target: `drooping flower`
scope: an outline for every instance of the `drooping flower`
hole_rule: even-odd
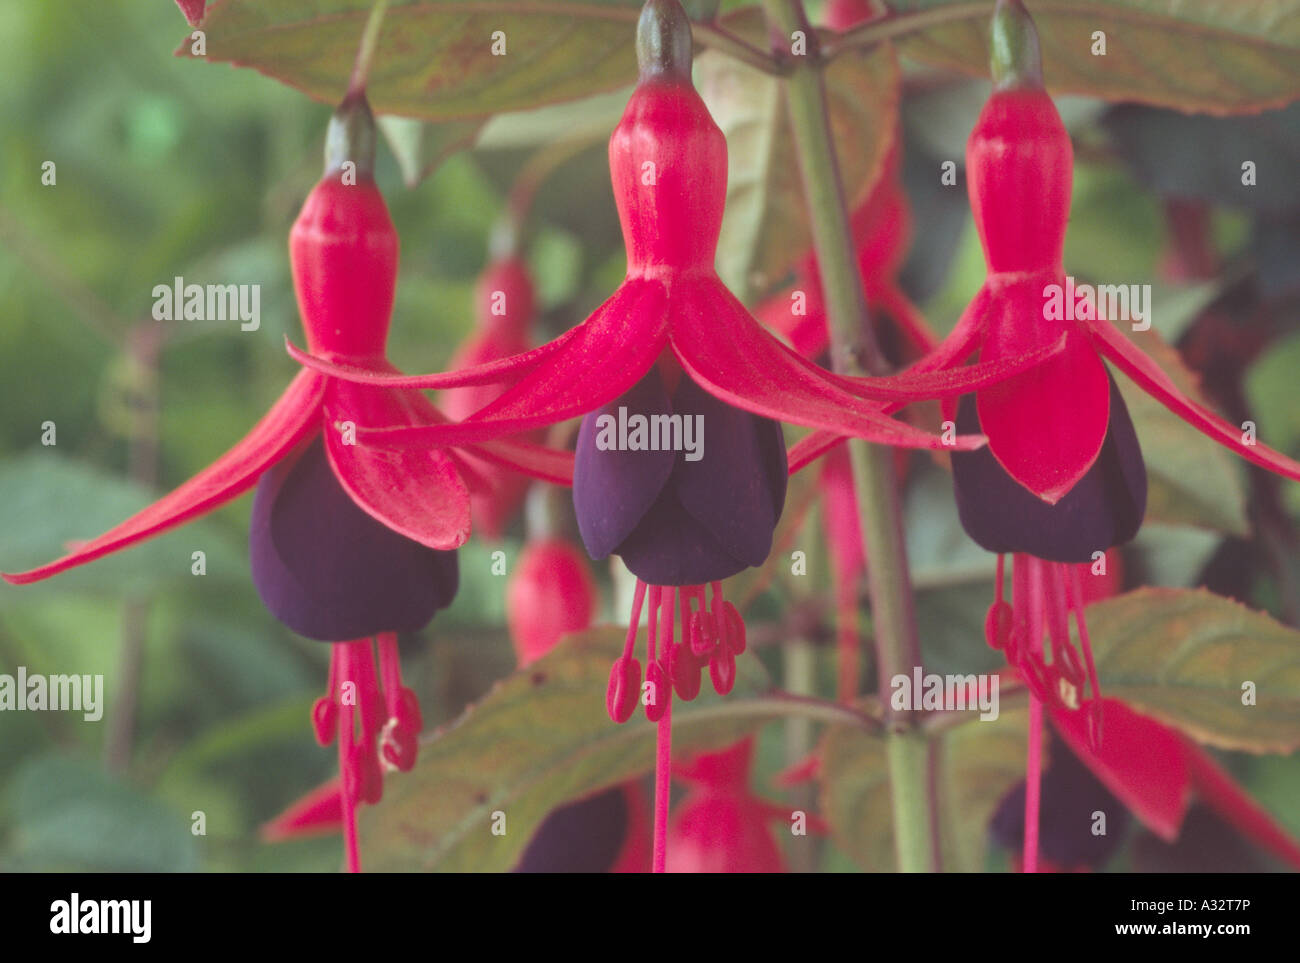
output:
[[[169,494],[112,529],[43,567],[3,577],[17,586],[37,581],[119,550],[198,517],[257,485],[250,530],[250,561],[254,584],[269,610],[296,633],[332,643],[329,691],[313,709],[313,724],[322,745],[338,736],[349,869],[356,869],[355,804],[379,800],[383,767],[411,768],[421,721],[415,694],[402,684],[395,633],[419,629],[454,596],[458,582],[455,550],[469,537],[469,493],[475,477],[458,450],[447,447],[397,452],[375,450],[354,443],[354,425],[377,421],[417,425],[445,423],[447,419],[420,393],[355,384],[303,370],[253,430],[224,455]],[[295,292],[310,346],[319,354],[374,371],[396,372],[383,357],[397,275],[398,239],[373,176],[374,126],[364,95],[351,93],[333,117],[326,144],[326,174],[309,195],[289,237]],[[560,483],[571,480],[571,456],[523,442],[503,438],[463,446],[473,456]],[[377,639],[378,671],[371,639]]]
[[[750,788],[754,743],[752,736],[717,752],[699,754],[675,766],[675,773],[687,786],[686,794],[675,810],[668,832],[667,873],[785,873],[785,861],[770,825],[774,818],[784,820],[789,812],[754,795]]]
[[[629,719],[639,695],[640,667],[631,650],[647,592],[651,611],[644,703],[648,717],[660,720],[658,840],[665,828],[672,688],[683,698],[694,698],[705,663],[718,691],[726,692],[734,679],[734,656],[744,649],[743,624],[720,596],[720,580],[765,559],[784,498],[784,445],[777,419],[906,447],[970,449],[982,443],[978,437],[941,438],[887,417],[884,406],[957,394],[990,384],[1051,356],[1060,346],[1050,345],[995,364],[870,379],[845,378],[822,370],[768,335],[720,281],[714,267],[726,191],[726,140],[692,85],[690,24],[676,0],[647,0],[637,30],[641,78],[609,143],[610,168],[628,259],[627,277],[616,293],[584,322],[552,342],[519,356],[451,373],[403,378],[289,347],[292,355],[312,369],[368,385],[430,389],[506,381],[511,386],[478,413],[455,425],[389,427],[377,419],[363,435],[366,443],[403,448],[419,444],[480,441],[586,415],[575,461],[575,503],[584,540],[594,558],[618,552],[638,579],[626,651],[612,669],[608,701],[611,717]],[[686,452],[686,426],[701,423],[709,429],[701,451]],[[617,414],[615,451],[602,448],[601,428]],[[642,419],[640,427],[622,428],[625,411]],[[679,614],[683,638],[673,643]]]
[[[576,547],[558,536],[528,541],[516,563],[506,590],[506,616],[510,635],[520,667],[525,667],[551,650],[564,635],[587,628],[591,623],[596,604],[595,586],[585,561]]]
[[[1039,843],[1043,869],[1065,871],[1100,868],[1120,844],[1129,812],[1160,839],[1170,843],[1179,838],[1192,802],[1199,801],[1264,850],[1296,867],[1300,867],[1300,844],[1203,749],[1183,734],[1139,713],[1118,699],[1106,698],[1106,739],[1098,746],[1090,746],[1080,714],[1056,709],[1049,714],[1056,735],[1051,762],[1043,774]],[[1004,799],[994,820],[993,836],[1011,849],[1021,842],[1024,826],[1024,784]],[[1098,812],[1105,816],[1105,834],[1096,832]]]

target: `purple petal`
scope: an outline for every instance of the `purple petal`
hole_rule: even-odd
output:
[[[1060,739],[1052,742],[1051,763],[1042,776],[1040,815],[1040,854],[1058,867],[1067,870],[1084,868],[1097,869],[1104,865],[1123,842],[1126,828],[1130,820],[1128,811],[1083,764]],[[1023,781],[1001,801],[990,824],[990,833],[1003,847],[1017,851],[1023,848],[1025,805],[1025,785]],[[1105,812],[1107,834],[1095,837],[1092,832],[1095,811]]]
[[[663,586],[697,585],[727,578],[749,567],[749,563],[730,554],[710,531],[684,509],[670,484],[634,531],[616,550],[628,569],[646,583]]]
[[[438,610],[450,604],[459,583],[456,552],[431,550],[389,529],[355,505],[338,484],[318,437],[295,458],[286,458],[264,474],[256,490],[250,526],[250,559],[253,581],[266,607],[284,624],[300,635],[324,641],[343,641],[371,636],[384,631],[414,631],[424,626]]]
[[[1145,469],[1139,445],[1128,411],[1112,376],[1110,383],[1111,416],[1102,449],[1091,469],[1053,506],[1035,496],[1008,475],[987,447],[972,452],[955,452],[952,457],[955,496],[961,523],[970,537],[985,549],[995,553],[1023,552],[1051,562],[1090,562],[1094,553],[1128,541],[1137,533],[1145,512],[1147,486]],[[973,396],[967,394],[960,403],[956,429],[963,433],[979,433],[980,427]]]
[[[605,873],[614,866],[623,848],[628,833],[629,815],[624,789],[620,786],[560,807],[550,813],[535,832],[515,870],[521,873]]]
[[[629,415],[671,414],[672,409],[657,368],[653,368],[634,388],[614,401],[586,415],[580,427],[575,453],[573,495],[579,530],[588,553],[594,559],[606,558],[630,534],[655,502],[673,470],[675,452],[669,451],[602,449],[597,447],[598,419],[605,415],[612,416],[617,426],[620,406],[626,408]]]
[[[700,459],[692,461],[679,454],[669,486],[674,489],[683,508],[717,539],[718,544],[730,555],[750,566],[761,565],[770,552],[773,530],[783,507],[787,477],[783,437],[778,424],[728,405],[702,389],[688,376],[683,377],[673,398],[673,411],[701,425],[698,439]]]

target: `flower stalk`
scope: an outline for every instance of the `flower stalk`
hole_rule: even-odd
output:
[[[870,558],[868,588],[873,616],[877,671],[885,706],[896,850],[901,871],[931,871],[938,867],[936,801],[932,789],[928,743],[916,732],[917,722],[908,714],[891,711],[888,696],[889,679],[921,664],[912,590],[901,521],[901,505],[891,448],[852,441],[849,446],[854,485],[861,512],[864,539]],[[787,98],[827,307],[833,371],[843,375],[884,374],[886,366],[869,325],[864,291],[855,260],[849,220],[830,128],[816,37],[799,0],[763,0],[768,18],[782,37],[801,29],[809,40],[808,54],[797,60],[786,81]]]

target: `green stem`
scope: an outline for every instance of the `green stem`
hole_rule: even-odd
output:
[[[899,868],[904,871],[928,871],[938,867],[938,848],[933,829],[937,810],[924,740],[916,732],[918,716],[890,709],[890,679],[921,664],[912,590],[901,521],[901,505],[891,448],[852,441],[849,446],[853,478],[869,559],[868,585],[874,628],[877,673],[888,733],[891,784],[894,796],[894,829]],[[834,371],[846,375],[881,374],[887,370],[868,318],[832,137],[821,71],[823,61],[800,0],[763,0],[770,21],[783,37],[801,29],[808,39],[808,54],[796,61],[787,81],[787,97],[828,315]]]
[[[785,64],[780,60],[757,48],[715,23],[692,22],[692,30],[698,44],[725,54],[765,73],[773,75],[781,75],[787,72]]]
[[[351,96],[363,94],[368,82],[370,69],[377,46],[380,31],[388,5],[388,0],[377,0],[368,17],[364,27],[347,92]]]

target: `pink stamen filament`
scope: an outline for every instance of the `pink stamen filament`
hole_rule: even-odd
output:
[[[1069,585],[1071,598],[1069,603],[1074,612],[1092,693],[1092,698],[1089,733],[1090,743],[1095,750],[1101,742],[1102,702],[1099,683],[1084,615],[1082,589],[1078,567],[1072,567]]]
[[[671,714],[672,706],[671,689],[669,685],[668,692],[662,695],[666,702],[664,711],[658,722],[656,737],[655,807],[654,818],[653,869],[654,873],[664,873],[666,865],[667,846],[666,842],[671,778]],[[659,615],[659,627],[664,653],[670,652],[673,641],[673,619],[674,589],[670,587],[664,589]],[[655,656],[655,639],[652,627],[649,643],[649,658],[652,663]],[[654,604],[659,590],[656,586],[652,591],[651,627],[654,623]],[[656,692],[654,697],[659,698],[661,694]]]
[[[628,659],[632,656],[640,621],[647,588],[646,583],[637,578],[627,632],[623,652],[623,658]],[[653,614],[651,619],[653,623]]]
[[[380,672],[388,718],[393,719],[397,716],[401,685],[400,658],[396,633],[382,633],[378,637]]]
[[[356,816],[357,801],[354,797],[353,788],[360,783],[360,773],[354,772],[357,758],[354,752],[354,705],[342,699],[337,689],[333,696],[339,704],[339,761],[341,776],[341,803],[346,865],[348,873],[359,873],[361,869]],[[334,654],[338,661],[338,680],[342,682],[352,678],[352,650],[355,643],[335,643]]]
[[[1022,864],[1024,873],[1036,873],[1038,869],[1039,827],[1042,757],[1042,703],[1031,691],[1030,695],[1026,781],[1024,847]],[[1034,557],[1024,556],[1028,617],[1028,638],[1025,642],[1026,656],[1031,659],[1041,658],[1044,626],[1044,563]]]

